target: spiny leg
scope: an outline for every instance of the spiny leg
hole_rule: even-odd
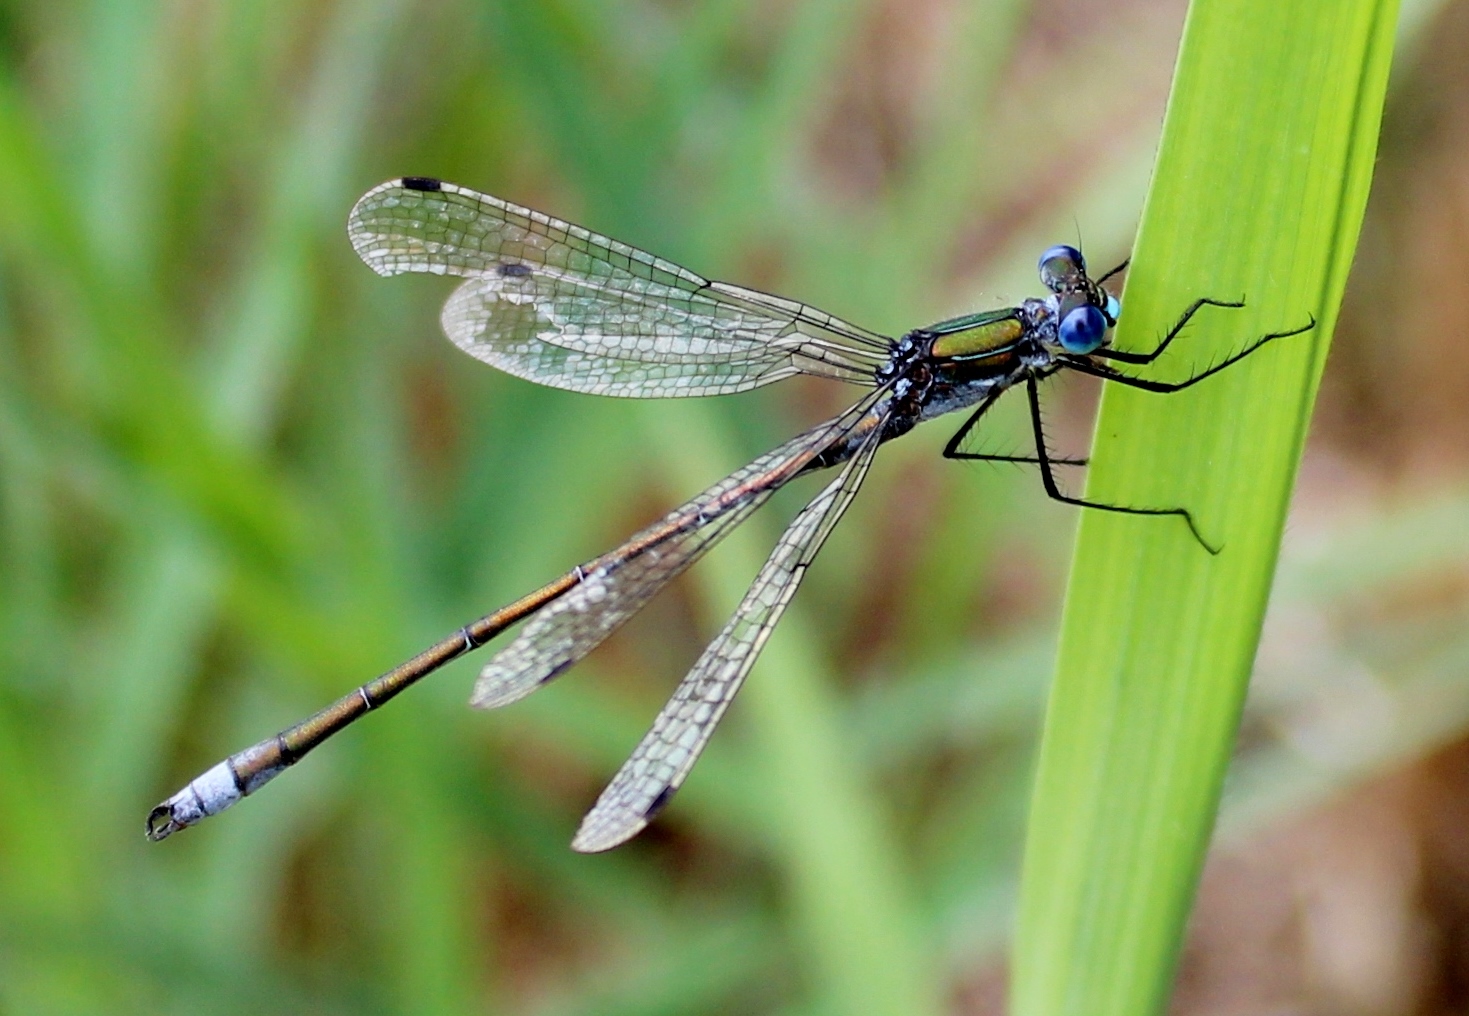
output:
[[[1006,389],[1002,389],[987,397],[974,411],[954,434],[944,448],[943,457],[958,461],[989,461],[1040,465],[1042,460],[1037,457],[1003,455],[960,451],[960,446],[981,418]],[[1054,465],[1084,466],[1088,464],[1088,459],[1052,458],[1048,461]]]
[[[1097,351],[1091,355],[1130,364],[1149,364],[1162,355],[1171,342],[1178,336],[1196,313],[1205,306],[1235,309],[1244,308],[1244,301],[1223,301],[1210,298],[1199,298],[1192,303],[1168,331],[1160,342],[1151,352],[1143,353],[1109,349]]]
[[[1067,495],[1060,490],[1051,468],[1054,461],[1047,452],[1040,406],[1037,382],[1034,378],[1027,378],[1027,387],[1033,428],[1042,479],[1048,496],[1057,501],[1071,505],[1123,514],[1146,516],[1177,516],[1183,519],[1197,542],[1211,555],[1217,555],[1220,551],[1204,540],[1190,512],[1184,508],[1143,508],[1102,503]]]
[[[1064,358],[1064,365],[1083,373],[1089,374],[1142,390],[1159,393],[1173,393],[1189,387],[1217,373],[1242,360],[1275,339],[1290,337],[1312,330],[1317,322],[1312,314],[1306,325],[1293,329],[1265,334],[1239,352],[1181,382],[1164,382],[1128,376],[1085,357]]]
[[[963,452],[944,456],[957,461],[987,461],[1031,465],[1040,465],[1041,461],[1038,457],[999,455]],[[1052,458],[1048,461],[1052,465],[1085,467],[1089,463],[1089,459],[1059,458]]]

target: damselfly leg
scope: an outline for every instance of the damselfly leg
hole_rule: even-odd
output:
[[[1044,489],[1051,499],[1073,506],[1130,515],[1151,516],[1177,516],[1185,522],[1194,538],[1212,557],[1220,550],[1204,539],[1191,512],[1184,507],[1154,508],[1106,503],[1068,495],[1061,490],[1054,473],[1056,465],[1085,465],[1087,461],[1051,456],[1047,447],[1037,384],[1050,374],[1035,373],[1026,379],[1032,429],[1037,451],[1035,458],[960,451],[960,446],[984,414],[1003,392],[997,392],[975,410],[948,442],[943,453],[946,458],[969,461],[1002,461],[1037,464],[1040,468]],[[1245,301],[1226,301],[1207,297],[1197,299],[1182,313],[1153,350],[1146,352],[1133,352],[1111,349],[1098,349],[1082,357],[1061,357],[1061,364],[1081,372],[1151,392],[1167,394],[1183,390],[1242,360],[1276,339],[1302,334],[1315,327],[1314,315],[1303,327],[1262,335],[1242,350],[1180,382],[1164,382],[1132,377],[1089,358],[1096,357],[1129,364],[1146,365],[1157,361],[1202,307],[1241,309]]]
[[[1128,375],[1089,358],[1100,356],[1121,362],[1145,364],[1157,359],[1197,311],[1205,305],[1235,309],[1242,308],[1245,303],[1200,299],[1190,307],[1155,349],[1148,353],[1125,353],[1116,350],[1096,351],[1085,357],[1061,357],[1064,367],[1152,393],[1169,394],[1183,390],[1245,359],[1274,340],[1302,335],[1316,327],[1315,315],[1308,315],[1307,323],[1292,329],[1267,333],[1257,338],[1243,349],[1179,382],[1165,382]]]
[[[1097,350],[1091,355],[1118,362],[1143,365],[1151,363],[1160,357],[1196,314],[1205,306],[1232,309],[1239,309],[1245,306],[1243,301],[1223,301],[1211,298],[1199,298],[1190,305],[1168,331],[1156,347],[1150,352],[1134,352],[1112,349]]]
[[[1043,461],[1039,457],[965,451],[961,450],[962,445],[985,413],[1003,392],[999,392],[978,407],[951,437],[942,453],[944,458],[957,461],[977,461],[998,462],[1029,465],[1039,465]],[[1053,457],[1048,460],[1054,465],[1084,466],[1088,463],[1087,459]]]

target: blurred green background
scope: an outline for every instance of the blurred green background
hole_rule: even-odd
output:
[[[0,5],[0,1011],[20,1013],[993,1013],[1003,1011],[1003,962],[1030,771],[1074,521],[1022,469],[946,463],[937,454],[953,428],[936,423],[887,448],[690,783],[650,831],[616,854],[582,858],[567,849],[575,824],[753,574],[794,500],[777,502],[561,683],[499,714],[463,707],[479,659],[453,665],[232,812],[158,846],[142,839],[146,810],[210,763],[291,722],[461,625],[589,557],[852,396],[838,386],[805,379],[731,398],[648,404],[558,393],[505,377],[455,351],[437,332],[443,279],[377,279],[352,254],[343,225],[355,197],[388,176],[435,175],[553,212],[722,278],[787,294],[888,333],[1033,293],[1035,252],[1053,242],[1083,242],[1094,265],[1125,257],[1143,200],[1185,8],[1179,2],[802,2],[193,2]],[[1179,1012],[1454,1013],[1469,992],[1469,546],[1469,3],[1408,4],[1376,187],[1289,533],[1225,811],[1180,978]],[[1095,390],[1077,382],[1051,391],[1057,446],[1084,449]],[[983,440],[992,451],[1024,448],[1024,420],[1002,405]]]

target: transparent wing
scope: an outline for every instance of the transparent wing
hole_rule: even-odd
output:
[[[827,536],[846,510],[866,475],[879,444],[882,427],[879,420],[836,479],[821,491],[791,522],[724,629],[706,649],[656,718],[653,725],[584,819],[571,846],[580,852],[596,852],[611,849],[637,834],[668,801],[692,769]]]
[[[363,195],[349,217],[348,232],[361,259],[381,275],[416,272],[464,276],[468,279],[448,300],[441,318],[446,334],[465,351],[509,373],[555,387],[606,395],[648,397],[720,394],[746,390],[801,372],[872,385],[874,371],[887,360],[888,339],[796,302],[705,279],[673,263],[559,219],[451,184],[414,177],[386,182]]]
[[[648,602],[665,585],[679,575],[820,454],[840,444],[863,422],[878,394],[874,393],[841,415],[790,440],[722,480],[614,550],[585,565],[581,582],[533,616],[506,647],[485,665],[474,687],[470,704],[480,708],[497,708],[524,697],[578,662]]]

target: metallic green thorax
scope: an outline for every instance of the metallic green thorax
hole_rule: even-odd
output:
[[[989,356],[1006,351],[1023,335],[1024,326],[1015,307],[977,313],[941,322],[923,330],[935,336],[931,349],[931,355],[938,359],[963,360]]]

